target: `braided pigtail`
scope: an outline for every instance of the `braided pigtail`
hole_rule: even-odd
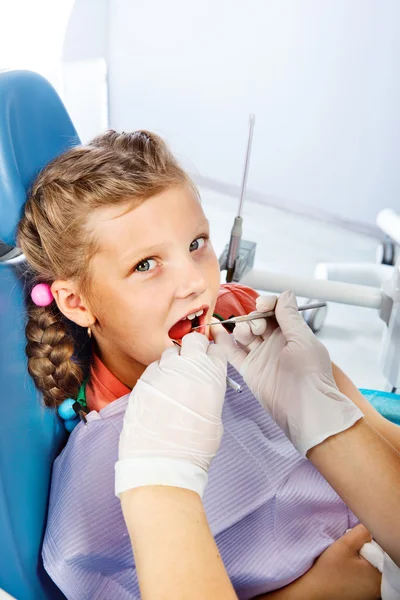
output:
[[[26,336],[27,340],[26,351],[28,359],[28,370],[34,381],[36,386],[43,394],[45,404],[52,408],[57,408],[67,397],[76,398],[83,378],[83,372],[80,366],[73,360],[74,348],[74,341],[68,330],[65,322],[55,303],[49,306],[43,307],[37,306],[32,303],[28,310],[28,321],[26,327]]]

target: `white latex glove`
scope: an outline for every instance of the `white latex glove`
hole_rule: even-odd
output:
[[[115,491],[117,496],[127,489],[150,485],[163,485],[187,488],[196,492],[201,496],[206,486],[209,466],[219,447],[223,431],[221,416],[226,390],[227,359],[225,349],[214,344],[210,345],[206,336],[192,332],[183,338],[181,348],[175,347],[166,350],[160,360],[149,365],[131,392],[119,444],[119,459],[115,467]]]
[[[373,539],[371,542],[368,542],[363,545],[359,553],[363,557],[382,573],[381,594],[382,600],[400,600],[400,569],[393,561]]]
[[[339,391],[333,378],[330,358],[327,349],[314,335],[298,311],[296,299],[291,292],[284,292],[276,302],[276,296],[261,296],[257,299],[256,310],[261,311],[272,310],[276,306],[276,318],[262,319],[251,322],[243,322],[236,325],[232,337],[221,327],[215,327],[213,333],[215,341],[227,349],[229,362],[238,370],[253,393],[262,405],[267,410],[301,454],[306,455],[307,451],[331,436],[345,430],[361,418],[363,414],[352,401]]]
[[[383,563],[382,584],[381,588],[382,600],[400,600],[400,569],[389,556],[385,552]]]

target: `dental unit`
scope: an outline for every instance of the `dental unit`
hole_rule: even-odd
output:
[[[394,267],[390,277],[382,282],[379,287],[301,277],[254,269],[256,243],[242,239],[243,220],[242,213],[248,174],[255,120],[255,116],[250,114],[249,131],[239,204],[237,216],[235,216],[229,243],[225,248],[219,259],[220,271],[226,271],[226,282],[237,282],[257,290],[280,294],[288,288],[297,296],[317,299],[324,302],[332,302],[377,309],[379,316],[387,326],[383,336],[380,354],[380,367],[387,381],[394,390],[400,386],[400,257]],[[383,211],[383,215],[378,224],[386,234],[400,240],[400,217],[389,211]]]

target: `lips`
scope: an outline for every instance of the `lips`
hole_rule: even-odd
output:
[[[209,307],[204,305],[188,313],[173,325],[169,331],[168,334],[170,338],[176,340],[180,340],[186,335],[192,331],[192,327],[200,325],[201,326],[205,324],[206,320],[207,312]],[[189,320],[186,316],[191,315],[203,309],[203,314],[199,316],[192,320]],[[200,330],[195,331],[202,332],[201,328]]]

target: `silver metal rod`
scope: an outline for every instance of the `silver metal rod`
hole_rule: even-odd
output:
[[[245,163],[242,181],[238,213],[234,220],[234,222],[231,233],[227,256],[226,265],[227,273],[226,280],[229,284],[233,279],[236,260],[239,255],[242,233],[242,222],[243,220],[241,215],[243,208],[246,187],[250,160],[255,118],[256,117],[251,113],[249,120],[249,134],[246,153]]]
[[[249,133],[247,149],[246,153],[245,164],[242,182],[238,213],[237,217],[242,215],[243,205],[244,200],[249,168],[251,152],[253,136],[255,120],[255,115],[250,113],[249,122]]]
[[[275,317],[275,310],[265,312],[256,312],[253,314],[244,315],[237,317],[233,317],[229,319],[216,322],[211,322],[207,324],[201,326],[193,327],[192,331],[202,327],[218,325],[227,323],[231,324],[249,321],[258,320],[256,319]],[[302,305],[298,307],[298,312],[320,308],[326,306],[326,302],[316,302],[306,305]]]

